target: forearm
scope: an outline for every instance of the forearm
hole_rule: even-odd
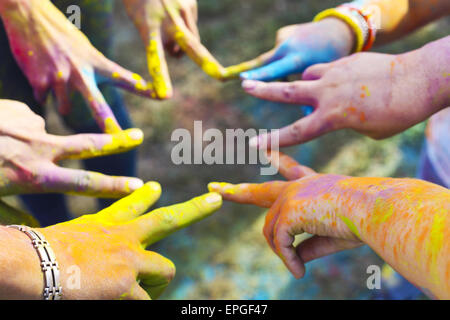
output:
[[[353,178],[348,180],[343,188],[343,194],[348,195],[353,192],[353,202],[357,193],[350,190],[359,190],[359,198],[361,203],[355,204],[347,216],[352,222],[359,238],[373,249],[390,265],[414,284],[440,299],[450,299],[450,275],[448,271],[450,260],[450,190],[424,181],[413,179],[365,178]]]
[[[358,0],[351,3],[363,9],[371,9],[371,12],[375,11],[377,23],[379,28],[377,36],[376,44],[383,44],[397,39],[428,23],[450,14],[450,2],[447,0],[439,0],[435,1],[425,0]]]
[[[422,84],[426,87],[427,97],[427,103],[431,114],[437,113],[439,111],[450,106],[450,35],[444,38],[430,43],[413,53],[418,55],[418,65],[422,67],[425,80]]]
[[[44,286],[44,282],[42,273],[40,269],[40,263],[39,258],[29,238],[23,233],[17,230],[0,226],[0,299],[41,299]]]

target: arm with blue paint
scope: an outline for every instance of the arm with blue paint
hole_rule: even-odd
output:
[[[241,78],[264,81],[270,81],[297,73],[301,73],[310,66],[319,63],[328,63],[351,54],[354,49],[356,39],[351,27],[342,19],[331,17],[319,21],[310,23],[287,26],[278,31],[275,48],[251,61],[245,62],[229,69],[231,73],[246,70],[252,70],[241,73]],[[349,4],[361,10],[370,10],[374,16],[374,21],[378,30],[375,44],[382,44],[400,38],[413,30],[450,13],[450,2],[446,0],[431,1],[425,0],[358,0]]]
[[[270,145],[272,137],[278,139],[281,148],[306,142],[330,132],[342,129],[350,129],[375,139],[384,139],[399,133],[427,119],[441,110],[450,106],[450,35],[437,41],[432,42],[417,50],[398,55],[383,54],[367,52],[355,54],[332,63],[315,65],[304,71],[302,81],[288,82],[274,82],[268,83],[251,80],[244,81],[243,86],[247,93],[261,99],[297,105],[311,105],[315,109],[312,113],[281,129],[277,132],[262,135],[249,141],[254,147]]]
[[[316,173],[310,169],[300,165],[288,156],[272,151],[269,157],[272,162],[289,181],[275,181],[262,184],[244,184],[234,185],[223,183],[213,183],[209,185],[210,190],[222,194],[224,199],[240,203],[251,204],[270,209],[267,214],[264,229],[264,234],[269,245],[282,260],[296,278],[302,278],[305,273],[305,263],[340,251],[354,248],[367,244],[384,260],[406,278],[430,296],[441,299],[450,299],[450,190],[427,182],[415,179],[365,178]],[[314,235],[294,247],[295,236],[305,232]]]

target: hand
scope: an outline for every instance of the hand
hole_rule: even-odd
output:
[[[116,177],[106,176],[98,173],[64,168],[57,166],[57,162],[64,159],[84,159],[124,152],[141,144],[143,140],[143,133],[138,129],[131,129],[111,135],[107,134],[84,134],[64,137],[51,135],[46,133],[44,120],[32,112],[25,104],[8,100],[0,100],[0,197],[5,195],[29,193],[62,193],[92,196],[106,198],[117,198],[122,197],[141,187],[143,183],[140,179],[125,177]]]
[[[58,106],[59,112],[64,115],[68,114],[71,108],[70,95],[71,91],[79,91],[90,108],[99,126],[104,132],[113,133],[120,131],[120,127],[114,115],[97,86],[95,75],[99,74],[112,80],[114,84],[136,93],[149,97],[154,96],[153,90],[140,76],[125,69],[107,59],[104,55],[94,48],[84,34],[80,31],[48,0],[8,0],[0,6],[0,13],[6,29],[13,55],[33,88],[36,99],[40,102],[44,102],[50,89],[54,93]]]
[[[61,282],[63,289],[63,299],[84,299],[155,299],[160,296],[175,275],[175,266],[171,261],[154,252],[146,251],[145,248],[175,232],[209,216],[221,206],[222,202],[220,195],[212,193],[195,198],[187,202],[163,208],[144,214],[153,203],[157,201],[161,193],[160,184],[151,182],[129,196],[120,200],[108,208],[94,215],[87,215],[77,219],[40,230],[53,249],[61,270]],[[77,282],[70,278],[74,266],[79,269],[79,288],[75,287]],[[41,281],[42,274],[34,276]],[[32,287],[43,288],[39,285]]]
[[[301,73],[309,66],[319,63],[324,63],[333,61],[350,54],[353,48],[354,38],[352,31],[343,21],[334,18],[330,18],[317,22],[287,26],[280,29],[277,34],[275,48],[253,60],[240,64],[239,67],[246,70],[255,69],[250,71],[241,73],[241,78],[251,80],[269,81],[285,77],[292,74]]]
[[[342,195],[338,185],[350,177],[334,175],[323,175],[317,174],[310,168],[302,166],[289,157],[281,153],[272,151],[267,155],[270,161],[289,182],[276,181],[260,184],[246,184],[234,185],[223,183],[212,183],[208,186],[211,192],[218,192],[227,200],[247,204],[251,204],[270,209],[267,214],[264,229],[264,235],[270,247],[282,260],[297,279],[305,275],[305,263],[342,250],[356,248],[363,244],[350,219],[348,214],[351,203],[345,203],[345,207],[338,201]],[[295,236],[305,232],[315,235],[301,243],[297,247],[293,246]]]
[[[164,51],[164,46],[171,54],[178,55],[184,52],[210,76],[219,79],[225,79],[228,73],[201,43],[199,33],[197,26],[197,0],[122,0],[130,17],[134,22],[147,49],[147,55],[149,71],[153,79],[155,91],[158,98],[162,99],[171,98],[173,90]]]
[[[425,52],[421,49],[402,55],[392,55],[372,53],[361,53],[350,56],[329,64],[318,64],[307,69],[303,74],[303,80],[290,83],[264,83],[250,80],[244,81],[243,86],[246,92],[258,98],[286,103],[312,105],[315,109],[313,113],[278,131],[280,148],[306,142],[329,132],[345,128],[349,128],[376,139],[386,138],[401,132],[425,120],[434,113],[447,106],[443,97],[447,98],[448,86],[442,76],[442,72],[431,66]],[[254,146],[270,145],[271,135],[262,135],[251,140],[250,144]],[[435,64],[446,62],[435,54],[436,60]],[[441,47],[441,56],[446,53]]]

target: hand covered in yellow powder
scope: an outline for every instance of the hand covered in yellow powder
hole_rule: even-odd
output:
[[[280,173],[291,181],[286,182],[276,181],[260,184],[249,184],[233,185],[221,183],[210,183],[210,191],[219,192],[227,200],[270,208],[267,214],[264,229],[264,234],[270,246],[282,260],[295,277],[300,278],[305,274],[305,263],[339,251],[367,244],[391,266],[406,278],[430,296],[445,299],[450,299],[450,276],[448,269],[450,262],[450,191],[440,186],[416,179],[352,177],[328,174],[317,174],[310,169],[300,165],[290,158],[277,152],[272,151],[269,157],[274,165],[279,167]],[[295,236],[305,232],[314,235],[294,247]]]
[[[143,133],[138,129],[132,129],[113,134],[84,134],[69,136],[59,136],[51,135],[46,132],[44,120],[29,109],[27,105],[19,102],[8,100],[0,100],[0,196],[29,193],[44,193],[53,192],[93,196],[105,198],[117,198],[122,197],[141,187],[143,183],[140,179],[125,177],[118,177],[106,176],[98,173],[64,168],[58,166],[57,162],[64,159],[84,159],[124,152],[136,147],[143,142]]]
[[[99,74],[109,79],[116,85],[141,95],[152,97],[153,91],[140,76],[121,67],[108,59],[93,46],[83,33],[79,30],[48,0],[2,0],[0,4],[0,15],[6,29],[13,55],[33,88],[35,97],[40,102],[44,102],[51,89],[57,101],[59,112],[64,115],[68,114],[71,108],[70,95],[72,91],[77,91],[83,96],[91,110],[99,126],[104,132],[111,133],[119,131],[120,127],[114,115],[97,86],[95,75]]]
[[[216,193],[210,193],[193,199],[187,202],[155,210],[144,214],[153,203],[158,200],[161,193],[160,184],[151,181],[129,196],[96,214],[83,216],[75,220],[38,230],[43,234],[54,251],[60,267],[63,292],[63,299],[155,299],[159,297],[175,275],[175,266],[171,261],[154,252],[146,251],[145,248],[175,232],[209,216],[221,206],[222,202],[221,196]],[[26,296],[38,298],[42,295],[43,283],[38,257],[29,243],[30,251],[26,260],[28,273],[25,274],[28,283]],[[17,277],[9,281],[18,281]]]
[[[147,49],[148,66],[151,77],[152,75],[154,89],[158,98],[162,99],[171,98],[173,91],[172,86],[164,51],[164,46],[171,53],[177,55],[184,52],[210,76],[219,79],[224,79],[228,77],[227,71],[211,54],[201,43],[199,33],[197,26],[197,0],[123,0],[128,14],[135,24]]]

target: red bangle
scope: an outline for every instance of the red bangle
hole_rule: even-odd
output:
[[[374,43],[376,38],[376,34],[377,30],[371,14],[366,13],[361,9],[353,6],[349,4],[345,4],[338,6],[340,7],[344,7],[350,10],[352,10],[358,12],[365,20],[368,26],[369,31],[368,38],[364,46],[363,47],[362,51],[369,51],[372,47]]]

